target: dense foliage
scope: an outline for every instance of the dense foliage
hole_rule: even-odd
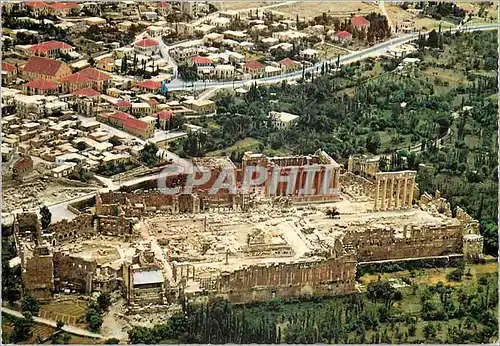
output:
[[[423,343],[491,342],[497,333],[495,314],[498,301],[496,276],[482,277],[470,287],[466,286],[458,287],[446,286],[441,282],[434,286],[420,286],[411,283],[406,289],[396,289],[386,280],[372,281],[367,288],[367,293],[324,299],[319,297],[306,301],[273,299],[264,303],[233,306],[227,301],[219,298],[211,298],[204,304],[189,304],[183,313],[175,316],[167,323],[150,328],[136,327],[129,332],[130,342],[134,344],[143,343],[150,344],[171,342],[188,343]],[[407,305],[418,305],[419,311],[409,311]]]

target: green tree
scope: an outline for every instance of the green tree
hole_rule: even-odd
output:
[[[366,141],[366,148],[369,152],[373,154],[377,154],[379,149],[381,145],[381,141],[380,137],[378,133],[371,133],[367,136]]]
[[[140,156],[141,160],[145,164],[149,166],[156,164],[158,162],[157,151],[158,153],[158,148],[156,144],[154,143],[148,142],[140,152]]]
[[[38,313],[40,309],[40,303],[33,297],[29,295],[26,295],[23,299],[21,308],[23,312],[28,312],[36,316]]]
[[[109,311],[108,310],[111,305],[111,297],[109,293],[101,292],[97,299],[97,303],[100,311],[103,312]]]
[[[90,330],[95,331],[99,331],[103,321],[102,322],[102,317],[100,313],[95,309],[93,308],[89,308],[86,315],[86,321],[88,322],[89,328]]]
[[[52,216],[50,211],[48,207],[46,206],[42,206],[40,210],[41,219],[42,229],[47,229],[51,222],[51,218]]]

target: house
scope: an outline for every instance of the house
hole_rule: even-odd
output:
[[[165,130],[167,130],[169,121],[171,120],[174,115],[174,113],[170,110],[164,110],[157,113],[156,112],[156,117],[157,117],[161,128]]]
[[[301,64],[300,63],[289,58],[284,58],[278,62],[278,64],[283,74],[285,74],[293,72],[301,68]]]
[[[49,9],[49,13],[54,15],[57,16],[65,17],[71,15],[75,15],[79,14],[79,7],[80,7],[79,3],[75,2],[55,2],[48,4]]]
[[[77,165],[76,163],[72,162],[67,162],[69,163],[59,165],[51,170],[51,175],[55,178],[61,178],[69,176],[75,169]]]
[[[397,28],[398,26],[398,31],[400,31],[404,33],[411,33],[415,31],[415,22],[410,20],[405,20],[398,22]]]
[[[154,21],[158,20],[158,14],[155,12],[142,12],[141,15],[142,18],[149,21]]]
[[[285,112],[281,112],[271,111],[268,116],[269,118],[272,122],[275,127],[281,130],[286,129],[287,129],[293,126],[298,122],[299,116],[297,115]]]
[[[104,70],[108,72],[113,72],[113,71],[115,67],[115,62],[113,58],[111,57],[105,57],[101,59],[99,59],[96,63],[96,67],[99,69]]]
[[[290,42],[299,40],[308,37],[308,34],[292,30],[287,30],[289,31],[282,31],[274,32],[272,35],[273,38],[277,39],[282,42]]]
[[[23,90],[25,90],[26,91],[28,95],[40,95],[51,94],[55,93],[59,90],[59,86],[54,82],[50,80],[42,79],[37,79],[23,85]]]
[[[351,24],[353,28],[366,30],[370,27],[370,23],[366,18],[358,16],[355,16],[351,18]]]
[[[26,50],[26,54],[32,56],[34,55],[39,56],[43,56],[47,57],[56,58],[62,53],[67,54],[74,51],[74,47],[66,43],[53,40],[54,41],[49,41],[29,46]]]
[[[153,137],[154,133],[154,125],[146,121],[140,120],[142,119],[137,119],[133,116],[129,114],[118,111],[114,113],[105,115],[101,118],[105,119],[110,124],[140,138],[145,139]]]
[[[280,75],[282,72],[281,68],[273,66],[265,66],[264,72],[266,77],[271,77]]]
[[[207,67],[212,66],[213,63],[211,59],[206,57],[202,57],[198,55],[191,58],[191,63],[197,66],[198,68],[203,67]]]
[[[2,61],[1,69],[2,71],[2,86],[6,86],[12,83],[16,80],[17,76],[17,70],[16,66],[13,65]]]
[[[13,175],[18,178],[21,178],[30,173],[33,169],[33,161],[30,156],[23,156],[17,160],[13,167]]]
[[[225,80],[232,79],[234,76],[235,71],[235,67],[231,65],[227,64],[220,64],[222,65],[217,65],[215,68],[215,78],[219,80]]]
[[[34,1],[36,2],[27,2],[26,5],[29,11],[35,15],[36,16],[44,15],[49,14],[50,10],[51,10],[49,6],[45,3],[44,2],[40,2]]]
[[[146,38],[137,42],[134,44],[134,48],[137,52],[138,53],[147,55],[151,55],[155,54],[159,52],[159,42],[155,40],[150,38]]]
[[[201,115],[207,114],[211,114],[216,112],[216,105],[214,101],[208,100],[202,100],[198,99],[196,100],[192,99],[194,100],[187,100],[182,102],[182,104],[196,112]]]
[[[242,41],[243,40],[248,36],[245,32],[241,31],[240,31],[227,30],[223,32],[224,36],[224,38],[231,39],[238,41]]]
[[[318,51],[314,49],[308,48],[309,49],[302,50],[299,54],[300,57],[305,59],[310,60],[317,59],[318,57],[319,52]]]
[[[75,99],[76,111],[80,114],[87,116],[95,116],[99,107],[100,99],[100,93],[93,89],[89,88],[80,89],[73,92],[72,93]]]
[[[87,17],[82,19],[84,21],[86,25],[93,26],[91,25],[100,26],[107,24],[106,19],[98,17]]]
[[[224,35],[222,34],[217,33],[213,32],[215,33],[211,33],[204,36],[203,39],[204,43],[221,43],[224,38]]]
[[[59,79],[62,84],[63,92],[72,92],[79,89],[87,88],[91,88],[95,89],[99,91],[103,91],[108,85],[112,78],[110,75],[95,68],[88,67],[80,71],[65,77]]]
[[[71,70],[69,66],[65,63],[61,61],[43,57],[32,56],[28,61],[24,67],[22,73],[23,79],[30,81],[38,79],[47,79],[55,82],[61,78],[71,75]]]
[[[347,42],[351,40],[352,40],[352,34],[346,31],[341,31],[337,33],[336,33],[334,38],[336,41],[343,42]]]
[[[145,92],[156,93],[160,92],[161,87],[161,83],[158,81],[150,80],[146,80],[140,82],[136,84],[136,87],[138,87],[140,91]]]
[[[243,69],[244,72],[249,74],[254,78],[259,78],[263,76],[265,72],[265,66],[259,62],[255,60],[250,60],[244,64]]]

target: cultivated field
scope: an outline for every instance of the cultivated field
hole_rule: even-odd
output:
[[[295,19],[297,14],[302,18],[310,19],[325,13],[335,16],[342,17],[347,17],[351,14],[363,15],[367,15],[373,12],[380,13],[379,7],[375,3],[355,2],[326,2],[306,2],[277,7],[275,11],[283,14],[291,18]]]

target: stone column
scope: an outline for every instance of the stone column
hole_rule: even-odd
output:
[[[390,184],[390,192],[388,202],[388,208],[389,210],[392,206],[392,202],[394,190],[394,177],[391,177]]]
[[[384,210],[386,209],[386,203],[387,185],[387,178],[384,178],[384,182],[382,196],[381,209]]]
[[[404,178],[403,189],[403,193],[401,205],[403,207],[407,206],[406,205],[407,191],[407,187],[408,181],[407,177]]]
[[[381,180],[377,179],[376,190],[375,188],[374,205],[374,209],[375,211],[378,210],[377,205],[378,204],[379,192],[380,181]]]
[[[399,202],[400,197],[401,185],[401,181],[398,176],[396,179],[397,181],[396,195],[395,202],[395,208],[397,209],[399,207],[400,201]]]
[[[340,168],[338,168],[335,170],[334,187],[335,188],[337,189],[340,190],[340,185],[339,181],[340,175]]]
[[[414,177],[411,181],[410,186],[409,196],[408,206],[412,207],[413,198],[415,185],[415,179]]]

